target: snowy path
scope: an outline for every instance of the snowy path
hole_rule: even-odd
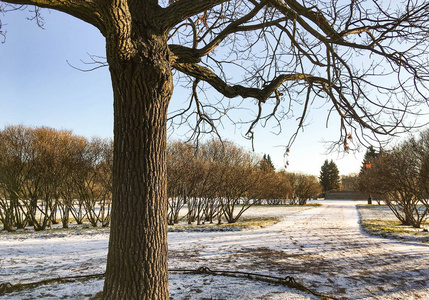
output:
[[[203,266],[216,270],[248,271],[282,277],[290,275],[313,290],[336,298],[355,299],[429,299],[429,245],[396,241],[372,237],[362,234],[359,227],[356,206],[357,202],[347,201],[320,201],[324,205],[301,212],[295,212],[284,221],[268,228],[237,232],[175,232],[169,233],[170,268],[183,268],[194,269]],[[95,234],[91,236],[68,236],[61,238],[31,238],[21,239],[0,234],[0,282],[30,281],[61,276],[71,276],[104,272],[107,250],[108,234]],[[246,299],[246,290],[256,289],[255,285],[232,284],[227,289],[237,289],[240,295]],[[277,294],[277,299],[290,299],[286,294]],[[169,282],[173,287],[180,279]],[[281,214],[281,208],[273,208]],[[191,280],[187,279],[189,286]]]
[[[354,299],[368,298],[375,299],[429,299],[429,245],[408,243],[372,237],[362,234],[359,227],[356,206],[357,202],[347,201],[322,201],[323,206],[307,210],[269,228],[252,231],[219,233],[184,233],[169,235],[170,249],[170,267],[207,266],[214,269],[246,270],[279,276],[291,275],[310,288],[319,292],[339,298]]]

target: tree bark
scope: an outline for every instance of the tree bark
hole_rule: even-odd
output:
[[[166,173],[166,129],[167,109],[173,88],[167,41],[165,36],[152,34],[152,32],[134,32],[128,35],[126,29],[122,40],[106,37],[107,53],[114,93],[114,154],[113,177],[113,195],[110,238],[103,298],[108,299],[168,299],[168,271]],[[119,35],[110,35],[117,38]]]

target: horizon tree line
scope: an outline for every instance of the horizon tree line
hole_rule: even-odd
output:
[[[0,221],[3,225],[3,229],[10,231],[31,226],[37,231],[52,228],[53,224],[61,223],[63,228],[68,228],[71,222],[78,224],[88,222],[93,226],[109,226],[112,194],[113,140],[95,137],[88,139],[74,134],[70,131],[53,129],[46,127],[34,128],[18,125],[5,127],[0,133]],[[228,141],[210,140],[197,146],[178,141],[168,143],[167,160],[168,178],[168,224],[177,224],[182,217],[179,213],[186,205],[187,209],[186,219],[189,224],[236,222],[251,205],[258,204],[305,204],[308,198],[317,196],[320,192],[320,187],[315,176],[283,171],[276,172],[268,154],[260,157]]]

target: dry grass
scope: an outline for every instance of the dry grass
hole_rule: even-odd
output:
[[[423,222],[421,228],[414,228],[411,226],[407,226],[401,225],[401,223],[390,210],[386,205],[358,205],[358,209],[360,216],[362,229],[367,233],[384,237],[404,240],[409,241],[416,241],[425,243],[429,243],[429,232],[423,230],[429,227],[429,222]]]
[[[252,217],[247,218],[243,217],[238,222],[229,224],[229,223],[216,224],[218,223],[199,225],[177,224],[168,226],[169,231],[230,231],[236,231],[248,229],[261,228],[267,227],[275,224],[281,221],[283,219],[279,217]]]

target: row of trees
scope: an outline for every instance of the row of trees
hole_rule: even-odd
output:
[[[265,155],[261,158],[229,142],[222,142],[214,140],[201,144],[196,151],[191,145],[180,142],[176,142],[168,144],[167,157],[168,179],[167,190],[169,201],[168,219],[170,224],[176,224],[179,220],[179,211],[187,204],[188,212],[186,216],[189,224],[193,222],[212,222],[216,219],[219,223],[223,217],[228,223],[235,223],[252,204],[297,204],[304,205],[309,198],[316,196],[321,193],[321,188],[315,176],[296,173],[288,173],[284,171],[276,172],[269,155]]]
[[[112,183],[112,170],[113,154],[112,141],[95,138],[89,140],[73,134],[69,131],[59,130],[48,128],[28,128],[21,126],[10,126],[0,132],[0,220],[3,224],[4,229],[24,228],[29,225],[34,226],[35,230],[43,230],[60,219],[66,229],[72,217],[79,225],[86,219],[95,227],[99,222],[104,226],[109,226]]]
[[[68,131],[60,131],[48,128],[28,128],[21,126],[10,126],[0,132],[0,220],[7,231],[32,225],[38,231],[60,221],[65,229],[73,219],[79,225],[86,219],[94,226],[108,226],[110,221],[112,183],[113,141],[96,138],[89,140],[75,135]],[[318,183],[316,177],[297,173],[276,172],[269,156],[260,158],[231,143],[212,140],[203,144],[196,150],[191,145],[180,142],[169,143],[167,156],[168,180],[168,222],[173,225],[179,221],[179,211],[187,204],[187,222],[200,224],[204,222],[236,222],[252,204],[305,204],[307,199],[318,195],[322,191],[339,189],[338,169],[333,161],[324,161]],[[419,227],[428,215],[429,171],[429,133],[425,132],[418,138],[409,139],[391,150],[378,153],[371,147],[366,154],[358,180],[359,190],[384,201],[403,224]],[[356,188],[356,177],[343,178],[344,182]]]
[[[32,225],[37,230],[42,230],[60,221],[65,229],[73,219],[78,225],[87,219],[93,226],[109,226],[112,191],[113,141],[96,138],[89,140],[67,131],[48,128],[29,128],[22,126],[9,126],[0,132],[0,220],[7,231]],[[167,161],[168,177],[168,220],[171,225],[179,221],[179,211],[187,204],[188,212],[186,216],[188,223],[197,223],[219,221],[236,222],[252,204],[305,204],[308,198],[316,196],[320,193],[320,187],[315,176],[282,172],[275,172],[270,156],[264,155],[262,159],[229,142],[211,140],[196,148],[182,142],[173,142],[168,145]]]
[[[424,220],[428,217],[429,209],[429,131],[425,131],[418,137],[413,137],[403,142],[390,150],[386,150],[378,152],[371,148],[367,151],[359,176],[359,186],[360,190],[385,202],[403,225],[410,225],[418,229]]]

